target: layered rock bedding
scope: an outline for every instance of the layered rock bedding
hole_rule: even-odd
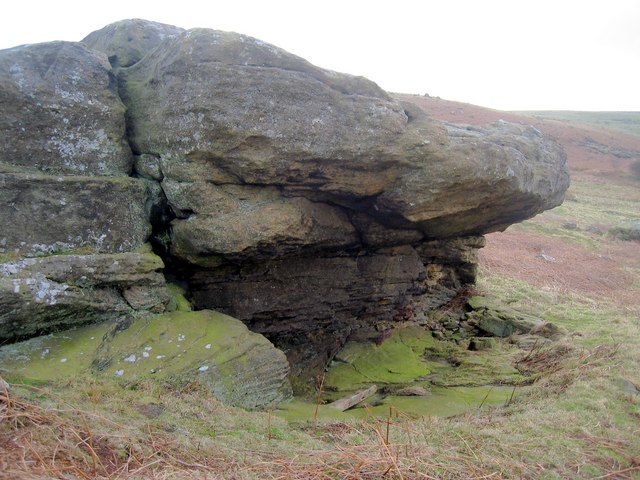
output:
[[[367,79],[324,70],[274,46],[240,34],[204,29],[188,30],[141,20],[126,20],[92,33],[81,42],[55,42],[22,46],[0,51],[0,220],[0,340],[8,343],[102,320],[117,325],[138,320],[162,322],[178,307],[167,282],[181,285],[196,310],[215,310],[236,318],[283,350],[295,372],[322,368],[348,340],[374,338],[400,324],[419,323],[474,282],[477,250],[483,246],[483,236],[560,204],[570,181],[562,148],[533,127],[500,122],[480,127],[440,123],[414,105],[401,102]],[[259,349],[273,369],[256,369],[261,388],[281,393],[263,398],[285,397],[287,362],[266,339]],[[227,391],[239,391],[250,382],[243,373]],[[240,397],[228,392],[229,402],[259,407],[261,402],[233,400]],[[120,372],[117,358],[107,368]]]

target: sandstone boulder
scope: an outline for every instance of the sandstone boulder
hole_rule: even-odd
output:
[[[559,146],[534,128],[502,122],[480,127],[437,123],[415,105],[400,102],[367,79],[324,70],[265,42],[239,34],[203,29],[188,30],[141,20],[126,20],[88,35],[83,44],[64,42],[18,47],[0,52],[0,104],[6,113],[0,121],[0,220],[9,227],[0,236],[0,253],[6,268],[0,280],[0,315],[4,338],[11,340],[74,324],[127,317],[136,312],[156,312],[171,308],[159,267],[140,256],[139,246],[150,241],[164,260],[166,276],[186,286],[197,309],[216,309],[239,319],[283,348],[298,373],[321,367],[349,340],[373,340],[380,332],[408,322],[424,323],[429,311],[447,303],[476,278],[477,250],[483,246],[482,234],[498,230],[559,204],[569,183],[565,157]],[[123,268],[110,268],[118,255],[130,255]]]
[[[51,42],[17,47],[0,51],[0,163],[53,174],[97,175],[129,175],[132,165],[132,158],[125,134],[124,107],[118,94],[117,83],[105,56],[90,49],[81,43],[65,42]]]
[[[304,60],[258,40],[242,35],[196,28],[162,43],[132,67],[120,70],[121,90],[128,108],[133,152],[145,159],[139,162],[167,185],[177,182],[222,185],[232,184],[277,187],[283,197],[300,197],[343,207],[350,213],[365,214],[388,229],[417,231],[412,237],[441,238],[481,234],[499,229],[559,204],[568,185],[568,174],[562,149],[535,129],[501,122],[487,127],[447,126],[430,119],[414,105],[401,104],[369,81],[319,69]],[[176,204],[168,193],[169,204],[177,210],[204,213],[197,201]],[[259,240],[275,248],[281,237],[276,229]],[[233,216],[240,221],[240,211]]]
[[[184,29],[156,22],[138,19],[128,19],[111,24],[98,31],[93,32],[81,41],[91,49],[105,53],[113,67],[127,67],[136,63],[148,53],[166,39],[174,37],[185,31]]]

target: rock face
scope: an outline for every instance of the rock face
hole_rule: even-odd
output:
[[[190,30],[138,20],[115,23],[89,35],[82,44],[58,42],[0,51],[0,104],[7,113],[0,122],[0,165],[7,187],[0,218],[16,225],[3,234],[0,249],[19,257],[85,248],[91,256],[133,251],[149,239],[165,262],[169,276],[186,284],[196,309],[216,309],[240,319],[284,349],[298,369],[323,366],[348,339],[373,338],[398,323],[422,320],[427,312],[446,303],[475,279],[476,252],[483,244],[482,234],[503,228],[561,203],[569,180],[564,154],[558,145],[533,128],[499,122],[482,128],[438,123],[414,105],[401,103],[367,79],[323,70],[272,45],[239,34],[203,29]],[[116,287],[122,293],[112,304],[153,311],[162,308],[143,292],[158,284]]]
[[[91,33],[81,41],[90,48],[105,53],[111,65],[115,67],[128,67],[138,62],[150,50],[154,48],[164,40],[178,36],[184,29],[164,24],[138,19],[130,19],[111,24],[98,31]]]
[[[428,238],[474,235],[496,230],[560,203],[569,180],[561,149],[533,128],[501,123],[484,128],[443,125],[430,120],[417,107],[401,104],[367,80],[321,70],[275,47],[242,35],[197,29],[165,42],[132,67],[120,70],[121,91],[128,109],[133,153],[145,156],[145,163],[153,162],[163,182],[191,183],[193,189],[202,190],[202,185],[275,186],[283,197],[302,197],[339,206],[348,212],[363,213],[387,228],[416,230]],[[202,204],[187,206],[167,188],[168,203],[182,203],[179,211],[203,215]],[[265,244],[279,244],[280,236],[274,231],[272,240],[264,239]],[[311,237],[305,247],[314,247]]]
[[[53,174],[128,176],[132,166],[132,158],[125,134],[124,108],[117,91],[117,82],[106,59],[83,44],[68,42],[53,42],[17,47],[0,52],[0,107],[3,113],[0,122],[0,163]]]
[[[161,271],[164,266],[162,260],[152,253],[125,253],[121,254],[57,255],[35,258],[24,258],[17,261],[0,264],[0,340],[28,337],[54,329],[69,328],[82,324],[124,318],[138,311],[151,311],[157,313],[174,308]]]
[[[0,172],[0,200],[4,206],[0,211],[0,222],[11,227],[0,232],[0,252],[30,256],[75,251],[82,249],[102,253],[125,252],[135,249],[144,243],[151,233],[148,207],[149,190],[145,182],[128,177],[55,176],[36,173]]]

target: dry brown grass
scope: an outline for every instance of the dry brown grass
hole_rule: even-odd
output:
[[[81,410],[45,407],[38,401],[30,401],[18,394],[12,394],[10,389],[0,387],[0,478],[11,479],[50,479],[55,478],[104,479],[231,478],[240,467],[225,459],[218,459],[209,455],[189,455],[169,433],[147,425],[147,431],[133,434],[127,426],[112,421],[97,413]],[[33,387],[22,386],[43,399],[52,393]]]
[[[493,275],[503,275],[521,280],[547,290],[602,297],[615,300],[622,304],[637,304],[636,293],[628,288],[637,280],[631,268],[640,268],[640,243],[634,242],[609,241],[605,251],[592,251],[578,244],[571,244],[559,238],[520,230],[509,230],[504,232],[487,235],[487,244],[480,252],[480,261],[483,269]],[[542,255],[549,257],[546,261]]]
[[[0,478],[13,479],[75,478],[86,479],[247,478],[284,479],[346,479],[487,478],[496,470],[477,462],[477,458],[468,451],[456,452],[452,445],[450,453],[433,462],[437,451],[419,442],[397,443],[389,439],[394,430],[404,429],[404,438],[411,440],[416,434],[409,419],[396,412],[395,417],[380,421],[372,417],[358,424],[339,423],[314,426],[314,430],[330,440],[335,448],[301,452],[288,456],[268,451],[250,450],[244,452],[244,461],[239,462],[227,457],[215,459],[209,451],[185,456],[186,452],[173,436],[149,425],[147,431],[133,436],[130,429],[93,412],[42,407],[39,402],[29,401],[6,390],[0,391],[0,445],[2,449],[0,460]],[[343,440],[353,433],[375,441],[358,445],[350,445]],[[32,392],[42,397],[51,393],[29,387]],[[501,469],[514,469],[505,461]]]
[[[268,418],[269,432],[255,432],[264,439],[256,445],[225,447],[223,437],[208,443],[194,433],[188,446],[171,430],[157,423],[133,420],[125,424],[107,418],[109,406],[91,399],[75,409],[51,389],[15,386],[0,391],[0,478],[13,479],[284,479],[342,479],[346,480],[393,479],[472,479],[505,478],[536,479],[549,475],[553,478],[590,478],[584,471],[597,465],[601,473],[597,478],[632,479],[640,473],[637,454],[631,452],[623,436],[612,435],[614,424],[607,430],[595,431],[572,425],[571,415],[553,404],[565,397],[576,381],[585,382],[600,378],[624,356],[617,345],[601,345],[586,349],[576,348],[567,342],[525,352],[519,362],[520,368],[541,372],[529,393],[521,395],[509,408],[487,408],[452,418],[412,418],[391,407],[387,418],[380,419],[370,415],[363,421],[322,423],[313,421],[295,430],[310,440],[306,443],[271,435],[271,417],[266,414],[251,414],[226,408],[211,413],[232,415],[242,425],[245,414]],[[567,451],[554,452],[565,464],[543,461],[548,435],[540,435],[540,428],[552,428],[557,423],[566,429],[556,447]],[[186,410],[198,407],[207,400],[194,385],[190,391],[164,391],[168,405],[183,403]],[[59,386],[63,395],[68,386]]]

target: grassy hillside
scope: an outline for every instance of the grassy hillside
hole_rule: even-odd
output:
[[[620,132],[636,136],[640,136],[640,112],[594,112],[572,111],[524,111],[520,112],[513,112],[523,115],[532,116],[538,118],[591,126]]]

